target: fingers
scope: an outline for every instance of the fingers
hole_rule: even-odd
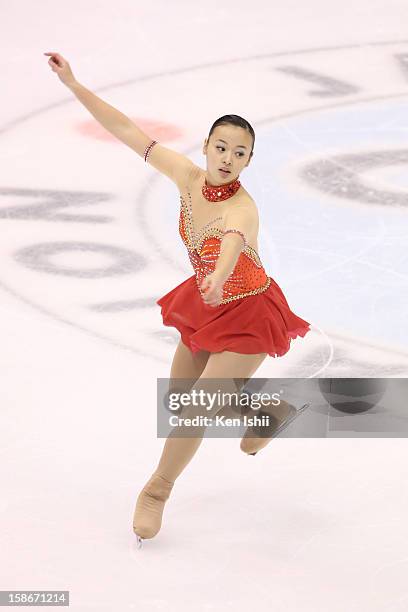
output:
[[[56,63],[59,63],[61,60],[60,56],[56,53],[52,53],[51,52],[47,53],[43,53],[45,54],[43,55],[50,56],[50,60],[48,61],[52,61]]]
[[[204,303],[208,305],[215,306],[219,304],[220,300],[219,296],[215,293],[212,291],[210,291],[204,295],[203,298]]]
[[[219,305],[220,304],[219,300],[216,300],[212,301],[204,301],[205,304],[209,306],[215,307]]]
[[[51,62],[53,64],[62,67],[64,63],[64,59],[59,53],[55,52],[46,52],[43,54],[50,57],[48,64],[49,63]]]
[[[211,290],[210,287],[209,283],[205,278],[201,284],[201,288],[202,292],[206,292]]]
[[[213,285],[212,279],[207,277],[201,284],[201,290],[203,294],[202,298],[205,304],[212,306],[219,306],[221,298],[217,289]]]

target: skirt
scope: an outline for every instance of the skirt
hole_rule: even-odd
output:
[[[180,332],[183,343],[194,353],[203,350],[212,353],[226,351],[248,354],[268,353],[271,357],[279,357],[288,352],[292,338],[303,337],[310,329],[310,324],[292,312],[280,287],[271,277],[271,283],[266,291],[255,295],[243,297],[215,307],[204,304],[197,286],[194,274],[155,302],[161,307],[161,313],[164,325],[174,327]]]

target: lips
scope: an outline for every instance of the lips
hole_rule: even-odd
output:
[[[226,170],[227,169],[220,168],[219,171],[220,171],[224,174],[230,174],[230,171]]]

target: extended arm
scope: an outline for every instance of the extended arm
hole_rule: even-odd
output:
[[[101,125],[121,141],[143,157],[153,139],[145,133],[128,117],[101,99],[81,84],[76,81],[68,86],[68,87]],[[195,167],[192,161],[183,155],[156,143],[149,151],[147,161],[160,172],[164,174],[174,182],[179,185],[188,179],[189,174]]]

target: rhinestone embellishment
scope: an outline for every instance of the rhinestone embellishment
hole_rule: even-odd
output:
[[[211,202],[216,202],[223,201],[233,196],[237,192],[241,185],[240,181],[236,179],[228,183],[223,185],[213,186],[208,183],[206,178],[202,187],[202,193],[205,199]]]
[[[236,232],[241,235],[244,245],[233,271],[224,283],[222,300],[219,305],[223,305],[232,301],[261,293],[267,290],[271,282],[271,278],[267,276],[257,252],[248,244],[244,234],[239,230],[232,228],[225,230],[210,226],[222,217],[218,217],[205,225],[199,232],[197,236],[194,235],[191,204],[191,196],[189,192],[190,205],[180,195],[180,202],[179,233],[188,251],[189,258],[195,273],[197,286],[200,294],[204,296],[200,288],[203,280],[207,275],[214,271],[221,247],[221,242],[224,235],[230,232]]]

